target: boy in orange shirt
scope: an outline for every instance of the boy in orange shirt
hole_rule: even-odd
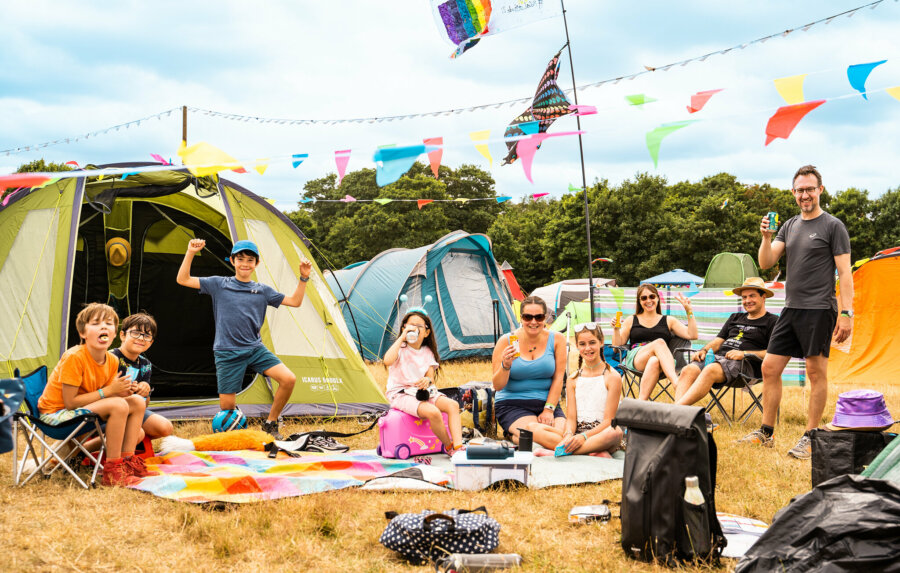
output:
[[[115,336],[118,325],[118,316],[109,305],[93,303],[86,306],[76,317],[76,328],[83,343],[65,352],[51,374],[38,404],[41,421],[50,424],[59,424],[89,411],[97,414],[106,421],[107,458],[104,464],[102,484],[124,486],[137,483],[137,478],[158,474],[147,471],[142,459],[134,455],[134,449],[139,439],[146,401],[134,392],[135,386],[129,378],[118,375],[118,359],[107,351]]]

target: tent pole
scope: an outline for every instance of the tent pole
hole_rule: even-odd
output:
[[[185,146],[187,145],[187,106],[182,106],[182,141]]]
[[[590,312],[591,322],[595,321],[594,294],[592,270],[592,264],[590,228],[590,222],[589,218],[590,214],[589,205],[582,138],[581,133],[578,133],[578,140],[581,166],[582,182],[582,190],[584,194],[584,209],[585,225],[587,245],[587,259],[588,263]],[[564,0],[560,0],[566,36],[566,45],[568,53],[572,78],[573,97],[576,107],[578,104],[577,91],[572,54],[571,45],[569,37]],[[576,114],[577,130],[581,132],[580,116]]]

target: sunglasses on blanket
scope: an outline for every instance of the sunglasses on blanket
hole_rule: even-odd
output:
[[[520,315],[523,322],[536,321],[544,321],[547,315],[543,313],[536,314],[532,314],[524,313]]]
[[[575,334],[581,333],[584,329],[595,331],[600,329],[600,325],[596,322],[585,322],[587,323],[576,324],[573,328]]]

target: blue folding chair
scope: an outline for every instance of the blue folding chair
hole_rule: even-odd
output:
[[[47,367],[43,366],[22,378],[25,386],[25,396],[24,401],[28,411],[13,413],[13,424],[15,428],[13,477],[16,486],[23,486],[35,476],[40,474],[51,475],[61,468],[68,472],[81,486],[87,489],[95,484],[99,472],[102,468],[100,461],[106,448],[105,435],[101,426],[102,421],[99,415],[92,413],[81,415],[58,425],[50,425],[41,421],[37,405],[47,383]],[[95,465],[90,480],[86,483],[69,463],[74,455],[80,451]],[[102,445],[97,453],[88,451],[85,446],[86,441],[99,436]],[[27,448],[19,459],[18,453],[18,439],[21,433]],[[25,471],[26,461],[30,459],[34,461],[34,466],[26,476]],[[58,440],[55,444],[48,443],[47,439]],[[55,461],[56,465],[51,468],[50,461]],[[20,377],[17,369],[14,376]]]

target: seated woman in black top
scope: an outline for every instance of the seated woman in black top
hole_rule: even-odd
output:
[[[660,297],[657,288],[650,284],[643,284],[638,287],[636,298],[636,313],[624,320],[620,329],[613,320],[613,346],[627,345],[629,349],[624,362],[627,367],[642,372],[638,399],[644,400],[648,399],[662,372],[673,383],[678,379],[675,370],[675,360],[668,345],[672,338],[677,337],[692,340],[698,339],[698,330],[689,299],[679,292],[674,296],[685,309],[688,319],[687,327],[671,316],[665,316],[660,313]]]

